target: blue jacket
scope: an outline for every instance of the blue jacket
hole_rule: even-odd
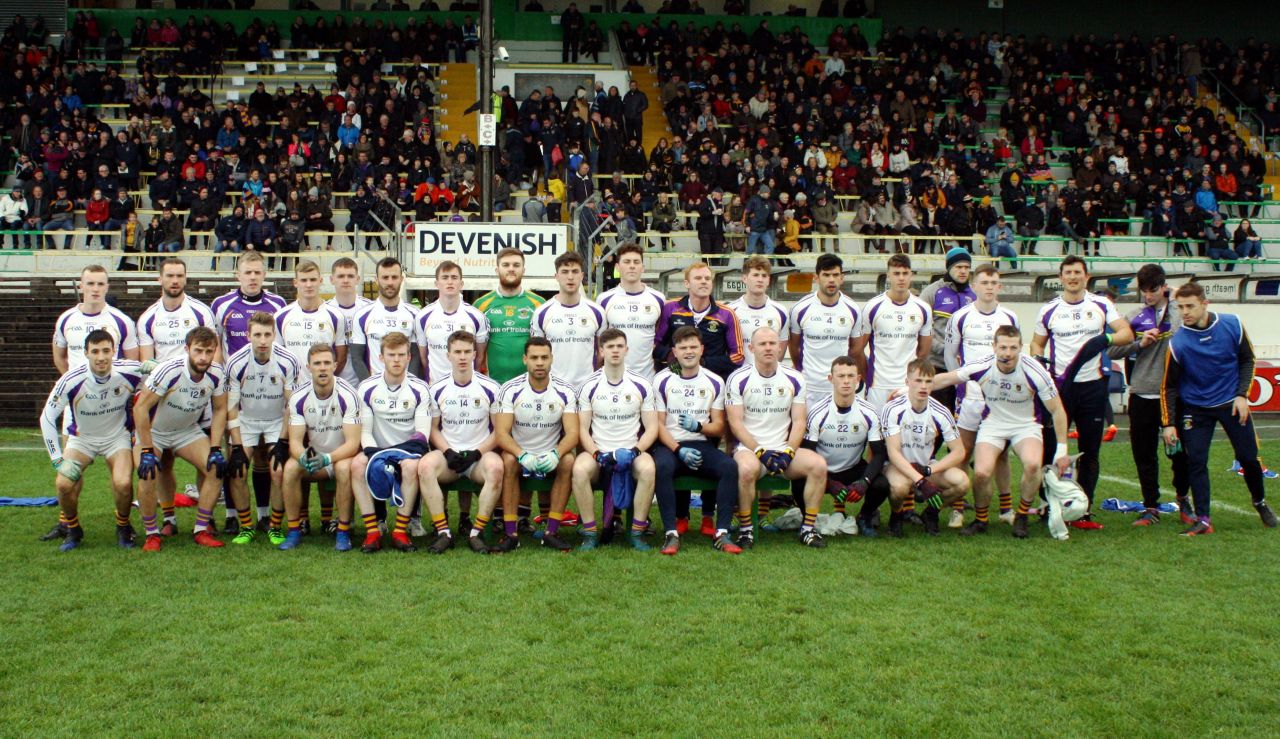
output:
[[[1255,358],[1251,343],[1237,315],[1210,312],[1208,325],[1202,329],[1185,325],[1172,336],[1166,356],[1165,374],[1161,395],[1161,405],[1164,426],[1175,425],[1174,413],[1180,399],[1186,405],[1201,407],[1217,407],[1231,402],[1237,397],[1248,397],[1254,374]]]

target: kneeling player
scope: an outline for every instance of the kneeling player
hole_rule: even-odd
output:
[[[53,388],[40,419],[42,434],[56,474],[55,485],[67,533],[59,549],[65,552],[78,548],[83,540],[83,530],[78,521],[78,501],[83,486],[82,473],[98,456],[106,459],[109,466],[116,510],[117,541],[122,548],[134,547],[134,532],[129,521],[133,494],[132,478],[133,472],[132,439],[127,419],[134,393],[142,378],[140,363],[129,360],[114,360],[116,353],[114,337],[105,330],[95,329],[86,336],[84,349],[87,363],[67,372]],[[62,448],[59,426],[64,410],[70,408],[66,449]]]
[[[807,432],[804,447],[813,450],[827,461],[827,491],[834,497],[836,511],[843,512],[844,504],[864,501],[856,521],[862,536],[877,537],[874,513],[889,496],[888,481],[882,472],[888,459],[879,416],[870,404],[855,395],[860,381],[857,365],[852,357],[842,356],[833,360],[829,376],[833,389],[832,395],[819,401],[808,413]],[[872,452],[869,459],[864,458],[867,448]]]
[[[974,486],[975,520],[961,530],[962,536],[987,532],[992,478],[1001,455],[1010,445],[1022,463],[1021,496],[1013,524],[1013,536],[1026,539],[1028,532],[1028,511],[1040,488],[1043,473],[1041,463],[1043,459],[1042,422],[1036,403],[1040,403],[1051,412],[1057,439],[1066,439],[1067,416],[1058,397],[1054,381],[1039,362],[1023,354],[1021,337],[1016,326],[1004,325],[995,330],[993,356],[937,376],[934,387],[946,387],[969,381],[979,385],[987,412],[978,427],[974,452]],[[1070,464],[1065,443],[1059,443],[1054,454],[1054,464],[1063,475]]]
[[[647,451],[657,438],[659,426],[652,387],[644,377],[626,369],[627,337],[620,329],[607,329],[599,335],[603,367],[588,378],[578,397],[579,443],[584,453],[575,460],[572,477],[575,501],[582,520],[583,540],[579,549],[592,550],[601,542],[594,519],[593,483],[606,481],[603,519],[607,533],[617,529],[614,517],[630,504],[634,507],[630,537],[633,548],[642,551],[651,549],[643,539],[654,494],[655,467],[653,458]],[[624,491],[619,495],[612,494],[611,489]],[[602,540],[607,543],[612,534],[608,533]],[[624,489],[635,485],[626,496]]]
[[[306,364],[312,381],[300,387],[289,401],[289,458],[283,470],[284,506],[291,523],[301,518],[304,482],[335,481],[338,516],[335,549],[344,553],[352,548],[350,533],[353,509],[351,460],[360,450],[359,402],[355,389],[337,376],[335,349],[330,345],[316,344],[308,352]],[[302,531],[291,528],[289,534],[279,546],[283,549],[292,549],[302,542]]]
[[[825,547],[825,541],[814,527],[825,489],[827,466],[825,460],[813,451],[801,447],[806,430],[806,411],[804,381],[800,373],[779,364],[782,347],[777,331],[761,326],[750,338],[754,364],[738,369],[727,378],[726,406],[730,429],[739,444],[734,456],[738,472],[739,498],[739,534],[737,543],[742,549],[754,546],[752,506],[757,494],[757,481],[765,474],[781,475],[791,480],[804,480],[804,515],[799,537],[804,545],[818,548]],[[762,498],[759,509],[761,520],[768,514],[768,505]]]
[[[472,551],[486,555],[490,551],[482,536],[501,492],[502,459],[495,451],[497,445],[492,415],[497,413],[500,386],[487,376],[474,372],[478,343],[474,334],[461,330],[451,333],[446,342],[451,374],[430,385],[431,443],[434,450],[425,456],[419,466],[420,488],[429,513],[438,530],[443,530],[428,550],[433,553],[443,553],[455,543],[446,520],[444,493],[440,487],[464,477],[481,485],[479,509],[469,531],[468,544]]]
[[[158,364],[150,374],[134,405],[133,415],[136,432],[135,459],[139,476],[138,497],[146,535],[143,551],[160,551],[161,537],[156,515],[157,498],[156,479],[162,453],[168,451],[192,465],[216,473],[206,474],[202,482],[194,531],[194,542],[207,548],[224,546],[208,529],[227,465],[221,449],[211,445],[210,439],[222,439],[226,427],[227,404],[223,368],[214,362],[219,342],[213,328],[197,327],[187,334],[185,353]],[[201,414],[211,403],[213,412],[210,436],[206,436],[200,425]]]
[[[716,496],[716,528],[713,546],[718,550],[734,554],[741,553],[741,549],[729,539],[729,529],[738,496],[736,466],[732,459],[717,447],[726,427],[724,382],[718,376],[701,366],[703,344],[700,331],[695,326],[682,326],[673,334],[672,352],[679,365],[679,373],[666,368],[657,375],[654,384],[659,433],[651,452],[656,468],[655,489],[666,535],[662,554],[676,555],[680,543],[673,478],[677,474],[687,474],[717,481]]]
[[[888,532],[894,536],[902,536],[906,512],[902,509],[909,495],[916,503],[927,503],[927,508],[921,517],[928,535],[939,534],[939,510],[944,503],[948,504],[963,497],[969,485],[968,475],[961,469],[966,457],[965,448],[960,441],[952,413],[931,396],[936,370],[928,358],[914,360],[907,366],[907,391],[885,405],[881,418],[890,465],[886,471],[890,489],[891,513]],[[949,451],[941,460],[933,460],[940,438]]]
[[[576,447],[579,437],[576,394],[568,383],[551,374],[552,346],[544,337],[531,337],[525,344],[523,361],[527,371],[504,384],[499,393],[499,412],[495,419],[495,432],[504,463],[503,494],[504,534],[495,551],[508,552],[518,547],[518,503],[521,478],[552,476],[551,506],[546,529],[541,539],[542,546],[567,551],[572,548],[558,533],[569,495]]]

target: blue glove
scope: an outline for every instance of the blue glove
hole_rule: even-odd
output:
[[[679,416],[678,421],[680,428],[693,433],[700,433],[702,429],[702,423],[689,415],[683,414]]]
[[[221,449],[215,448],[210,451],[206,466],[206,471],[213,471],[216,476],[220,479],[224,477],[226,472],[227,463]]]
[[[598,451],[595,455],[595,461],[602,471],[611,471],[616,465],[616,459],[610,452]]]
[[[682,446],[677,449],[677,456],[682,463],[691,470],[696,470],[702,465],[702,454],[698,450],[691,448]]]
[[[138,468],[138,475],[140,479],[150,480],[155,479],[160,463],[159,459],[152,447],[146,447],[141,450],[140,461]]]
[[[629,470],[639,453],[637,448],[625,449],[621,448],[613,451],[613,457],[618,471],[625,472]]]

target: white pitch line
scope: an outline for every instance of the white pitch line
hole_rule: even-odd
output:
[[[1227,511],[1245,515],[1257,515],[1235,505],[1215,500],[1212,502],[1213,506]],[[1141,488],[1140,484],[1131,480],[1109,475],[1100,475],[1100,479],[1129,486],[1136,488]]]

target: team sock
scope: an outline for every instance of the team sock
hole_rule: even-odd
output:
[[[833,504],[833,511],[843,514],[846,512],[845,503],[841,501],[838,501]]]
[[[989,523],[989,506],[975,507],[975,521],[983,523]]]
[[[410,516],[397,512],[395,519],[393,532],[399,534],[407,534],[407,529],[410,522]]]
[[[362,522],[367,534],[376,532],[380,533],[380,530],[378,526],[378,519],[376,513],[372,513],[368,514],[362,514]]]
[[[198,508],[197,514],[194,527],[194,532],[197,533],[207,530],[208,526],[213,514],[213,511],[208,509]]]
[[[582,533],[594,535],[597,533],[597,523],[593,520],[588,521],[582,519],[581,524]]]
[[[759,496],[757,508],[759,520],[764,521],[767,517],[771,509],[771,504],[772,498],[769,496]]]
[[[1001,492],[999,495],[998,504],[1000,512],[1003,513],[1007,512],[1013,508],[1012,499],[1012,492]]]
[[[806,507],[804,511],[801,531],[808,531],[814,527],[819,510],[818,508],[810,508]]]
[[[159,535],[159,528],[157,518],[155,515],[147,516],[143,515],[143,525],[147,536]]]
[[[486,516],[478,516],[473,519],[470,534],[471,537],[480,537],[488,524],[490,519]]]
[[[516,515],[506,513],[504,509],[503,516],[503,525],[505,537],[514,537],[518,535],[518,519]]]
[[[288,523],[288,529],[290,534],[296,532],[300,534],[301,532],[301,526],[302,518],[296,518],[294,519],[290,519]]]
[[[322,524],[327,527],[332,520],[333,516],[333,507],[332,503],[326,505],[322,500],[321,511]]]
[[[58,521],[60,525],[66,526],[67,522],[66,514],[61,511],[59,511],[58,517]]]
[[[966,504],[963,498],[961,498],[953,502],[952,506],[954,510],[959,511],[963,513],[965,509]]]
[[[432,515],[432,524],[438,535],[452,535],[448,523],[447,514]]]
[[[174,505],[170,504],[163,504],[162,502],[161,507],[163,515],[163,520],[167,523],[176,523],[176,509]]]
[[[638,535],[643,534],[648,527],[648,519],[641,519],[635,518],[632,523],[631,530],[633,535]]]
[[[904,513],[910,513],[914,512],[915,508],[915,503],[913,497],[909,497],[903,502],[901,510]]]
[[[246,505],[244,509],[237,509],[238,517],[241,530],[247,530],[252,529],[253,525],[252,513],[249,506]]]
[[[553,535],[557,533],[562,521],[565,513],[553,511],[549,513],[547,523],[546,533]]]
[[[1020,499],[1016,511],[1016,515],[1024,516],[1029,514],[1030,504],[1027,500]]]
[[[285,511],[280,509],[276,509],[272,508],[270,512],[270,519],[269,526],[273,529],[279,529],[284,519]]]
[[[350,521],[339,518],[338,523],[338,532],[349,532],[351,528],[351,523]]]
[[[116,525],[120,527],[129,526],[130,524],[130,519],[128,514],[123,515],[117,511],[115,515],[116,521]]]
[[[70,517],[66,518],[66,525],[68,529],[80,528],[80,524],[79,522],[78,515]]]
[[[739,528],[742,533],[750,534],[753,530],[752,516],[750,509],[745,509],[738,512]]]

